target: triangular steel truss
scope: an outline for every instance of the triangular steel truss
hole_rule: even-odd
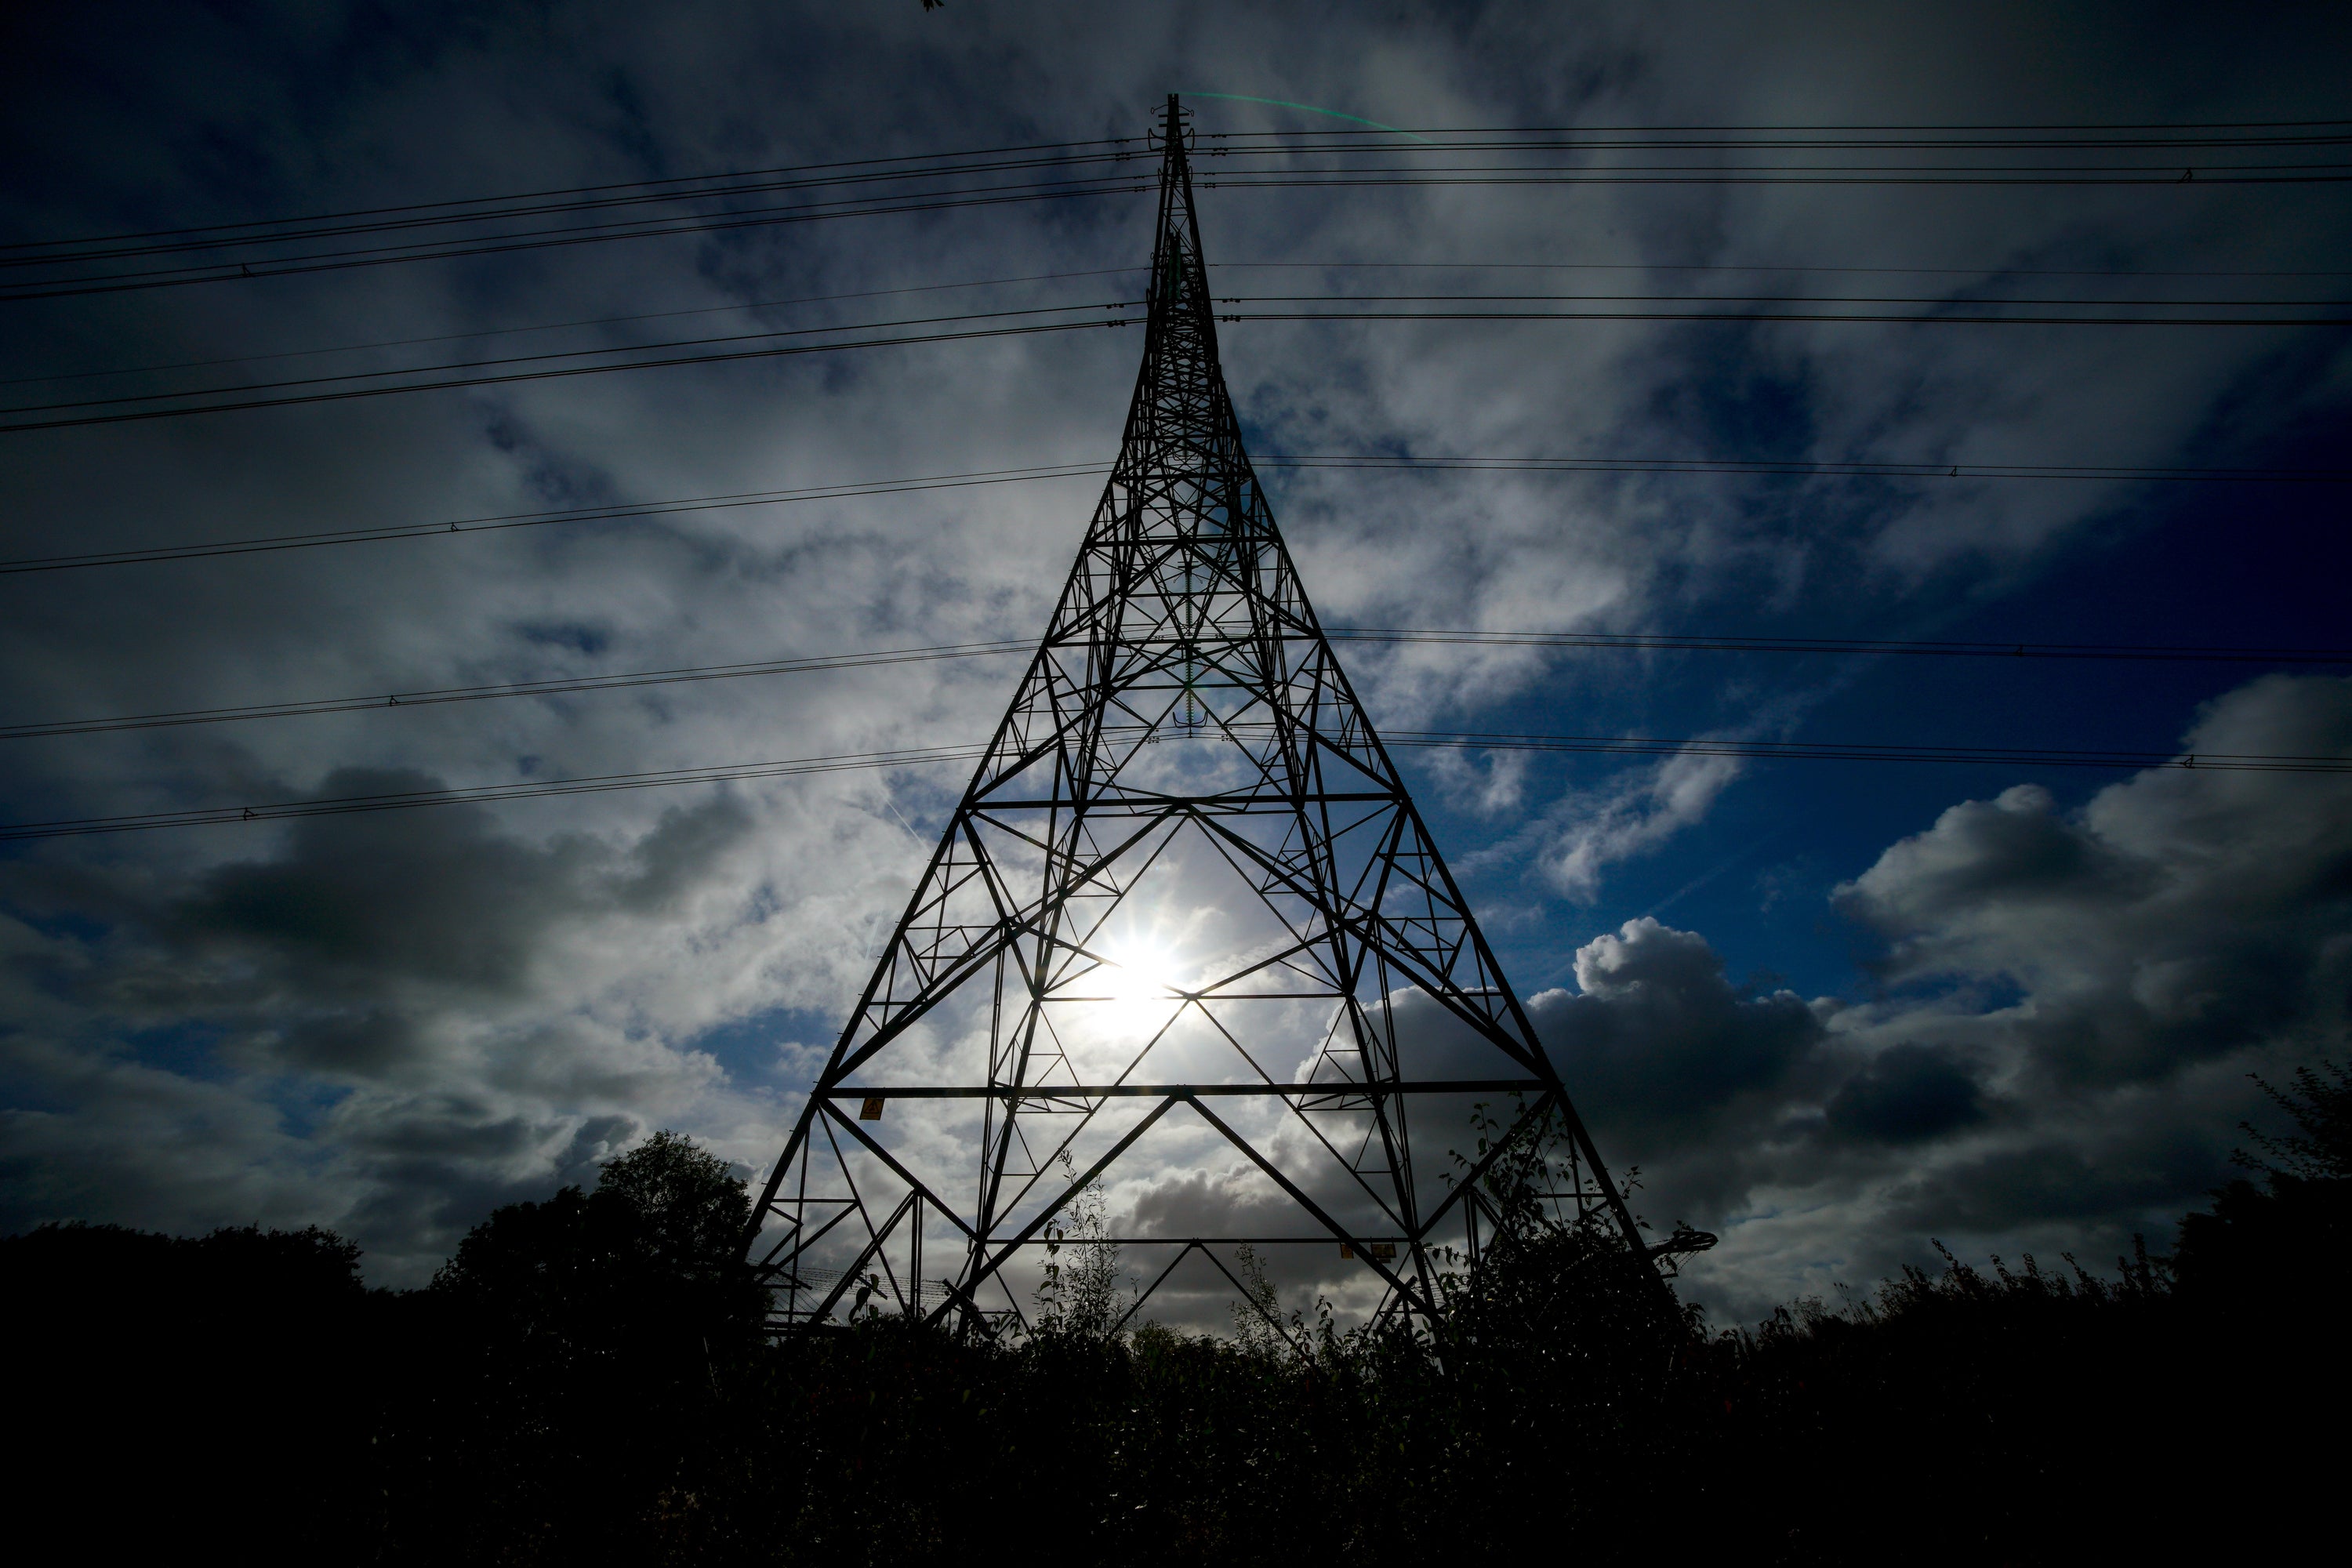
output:
[[[1336,1247],[1378,1313],[1438,1313],[1431,1251],[1461,1237],[1474,1257],[1491,1215],[1470,1171],[1415,1173],[1407,1110],[1463,1110],[1472,1100],[1568,1135],[1570,1201],[1643,1239],[1317,621],[1244,450],[1222,372],[1192,191],[1183,115],[1171,97],[1161,137],[1163,165],[1144,356],[1118,462],[1040,647],[760,1195],[753,1258],[772,1289],[775,1327],[823,1324],[866,1302],[975,1326],[1024,1319],[1020,1290],[1081,1193],[1098,1181],[1137,1221],[1115,1238],[1161,1281],[1196,1251],[1221,1270],[1230,1244]]]

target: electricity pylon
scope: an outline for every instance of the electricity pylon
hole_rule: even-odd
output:
[[[753,1258],[772,1290],[773,1326],[811,1326],[872,1304],[987,1328],[1024,1316],[1019,1289],[1068,1226],[1070,1205],[1095,1184],[1135,1220],[1118,1235],[1089,1232],[1158,1271],[1128,1315],[1195,1254],[1236,1284],[1224,1247],[1306,1246],[1377,1314],[1440,1312],[1431,1251],[1460,1236],[1474,1257],[1495,1217],[1471,1160],[1434,1183],[1414,1164],[1408,1110],[1462,1113],[1475,1100],[1510,1120],[1484,1159],[1541,1128],[1567,1136],[1570,1200],[1647,1253],[1637,1227],[1319,626],[1244,450],[1222,371],[1190,177],[1183,114],[1171,96],[1161,134],[1162,172],[1142,363],[1118,460],[1043,641],[760,1195]]]

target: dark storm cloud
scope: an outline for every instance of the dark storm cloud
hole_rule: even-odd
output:
[[[455,998],[509,1006],[537,989],[539,965],[565,957],[556,938],[567,927],[614,915],[656,918],[750,829],[749,815],[733,796],[669,808],[650,833],[623,850],[581,835],[532,845],[498,833],[488,811],[471,806],[299,819],[277,857],[213,866],[184,891],[157,889],[149,879],[97,889],[87,873],[63,881],[23,865],[0,868],[0,893],[35,915],[104,910],[115,928],[88,943],[138,955],[115,973],[104,1002],[150,1014],[247,1019],[236,1032],[286,1065],[340,1073],[382,1074],[431,1049],[430,1023]],[[317,798],[329,800],[438,789],[441,781],[415,772],[341,769],[323,781]]]
[[[1828,1128],[1836,1135],[1853,1140],[1903,1144],[1922,1142],[1984,1121],[1987,1115],[1982,1087],[1964,1059],[1950,1050],[1914,1045],[1897,1045],[1879,1054],[1839,1088],[1822,1109]]]
[[[2185,1064],[2288,1037],[2318,1049],[2343,1029],[2352,974],[2344,932],[2352,922],[2352,821],[2340,780],[2326,774],[2159,771],[2101,791],[2078,813],[2060,812],[2046,791],[2029,784],[1949,808],[1928,831],[1897,844],[1838,895],[1843,908],[1885,942],[1878,971],[1890,982],[1979,981],[2020,987],[2028,999],[1976,1021],[1979,1036],[2014,1042],[2031,1068],[2072,1087],[2112,1085],[2166,1077]],[[2270,676],[2214,702],[2185,740],[2185,752],[2337,757],[2352,750],[2352,679]]]
[[[1531,1014],[1559,1070],[1575,1083],[1580,1104],[1593,1119],[1643,1145],[1685,1137],[1741,1096],[1776,1089],[1824,1037],[1823,1023],[1814,1009],[1789,991],[1745,996],[1728,981],[1721,960],[1700,935],[1667,927],[1644,916],[1586,945],[1576,957],[1577,993],[1551,991],[1531,999]]]
[[[181,1126],[158,1152],[166,1169],[186,1158],[186,1126],[167,1102],[216,1097],[240,1080],[268,1100],[292,1095],[331,1152],[343,1224],[381,1252],[428,1252],[488,1205],[575,1178],[642,1130],[642,1118],[614,1107],[657,1108],[705,1070],[674,1053],[630,1050],[596,1022],[567,1019],[562,999],[581,988],[563,972],[593,959],[595,931],[664,920],[749,829],[742,803],[724,795],[668,809],[644,836],[623,845],[582,834],[533,844],[507,836],[480,807],[301,819],[270,857],[217,864],[174,883],[149,873],[0,867],[0,907],[26,923],[1,969],[11,1005],[4,1063],[16,1094],[49,1110],[13,1118],[10,1142],[41,1152],[19,1157],[12,1211],[20,1222],[79,1213],[180,1207],[146,1187],[179,1178],[123,1169],[111,1184],[90,1168],[112,1160],[113,1101],[138,1100]],[[321,783],[320,798],[430,789],[439,782],[418,773],[341,770]],[[207,1133],[260,1161],[289,1140],[265,1114]],[[74,1036],[98,1046],[97,1057],[72,1066]]]

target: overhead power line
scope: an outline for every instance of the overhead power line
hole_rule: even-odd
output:
[[[570,350],[448,363],[329,374],[219,388],[135,394],[0,407],[0,435],[242,411],[631,371],[1127,326],[1131,316],[926,331],[908,329],[960,322],[1132,310],[1135,302],[1104,302],[751,332],[649,344]],[[1934,300],[1940,310],[1903,310],[1753,309],[1743,301],[1786,300],[1786,296],[1494,295],[1293,296],[1232,296],[1219,300],[1219,321],[1448,321],[1816,323],[2075,327],[2253,328],[2340,328],[2352,325],[2352,315],[2115,314],[2120,309],[2345,309],[2333,301],[2054,300]],[[1397,301],[1652,301],[1733,303],[1729,310],[1602,309],[1363,309],[1366,305]],[[776,342],[856,331],[884,331],[890,335],[811,342]],[[1241,309],[1297,300],[1327,308],[1292,310]],[[2092,309],[2064,315],[2043,307],[2079,303]],[[1801,302],[1839,304],[1839,297],[1798,297]],[[725,347],[756,342],[762,347]]]
[[[2332,484],[2352,482],[2352,468],[2332,469],[1920,462],[1853,462],[1659,457],[1507,458],[1402,458],[1345,455],[1259,455],[1253,461],[1260,467],[1298,468],[1374,468],[1441,471],[1568,473],[1594,472],[1723,473],[1763,476],[1947,479],[2052,479],[2207,483],[2241,482]]]
[[[1262,468],[1452,472],[1726,474],[1762,477],[1960,480],[2054,480],[2206,484],[2234,483],[2325,485],[2352,484],[2352,469],[2217,468],[1920,462],[1820,462],[1665,457],[1417,458],[1342,454],[1273,454],[1253,459]],[[571,523],[608,521],[862,496],[1093,477],[1108,474],[1109,464],[1096,462],[841,483],[833,485],[397,524],[0,560],[0,576],[154,563],[419,538],[436,538]]]
[[[2241,772],[2352,773],[2352,756],[2338,756],[2118,751],[1698,739],[1692,740],[1444,731],[1382,732],[1382,742],[1394,746],[1476,750],[1657,755],[1696,755],[1739,758],[2058,766],[2079,768],[2142,770],[2157,768]]]
[[[458,788],[441,788],[0,825],[0,842],[415,808],[974,761],[987,752],[985,744],[968,744],[835,755]],[[1885,745],[1879,744],[1403,731],[1382,737],[1395,747],[1656,755],[1691,754],[1759,759],[2046,766],[2137,771],[2156,768],[2232,772],[2352,773],[2352,757]]]
[[[433,241],[123,271],[76,274],[0,284],[0,301],[73,297],[168,287],[336,272],[405,262],[514,253],[614,241],[739,230],[841,218],[885,216],[1137,193],[1150,189],[1129,177],[1108,175],[1067,180],[1003,184],[937,194],[908,193],[877,198],[845,198],[714,216],[628,220],[467,241]]]
[[[2022,278],[2086,278],[2123,279],[2284,279],[2352,277],[2347,269],[2204,269],[2200,270],[2036,268],[1993,265],[1960,268],[1826,266],[1763,262],[1743,263],[1307,260],[1212,263],[1212,272],[1401,270],[1469,272],[1504,271],[1919,276],[1973,278],[1991,283]],[[1149,272],[1148,268],[1124,267],[979,279],[729,303],[355,343],[2,378],[0,387],[228,366],[580,329],[895,296]],[[2252,300],[2246,304],[2332,304],[2337,302]],[[2018,302],[1993,297],[1978,302],[1998,304]]]
[[[750,662],[70,720],[0,724],[0,740],[58,737],[291,717],[394,710],[522,697],[546,697],[757,677],[1002,656],[1033,651],[1030,640],[1005,640],[797,657]],[[2352,665],[2352,649],[1929,640],[1702,636],[1698,635],[1326,627],[1325,635],[1334,642],[1524,647],[1591,650],[1754,652],[1809,655],[1963,657],[2004,659],[2120,661],[2321,666]]]
[[[903,295],[1140,273],[1144,268],[1123,267],[761,300],[305,349],[0,379],[0,386],[196,370],[537,333]],[[1934,295],[1910,296],[1750,294],[1506,294],[1456,292],[1439,294],[1388,295],[1276,295],[1228,300],[1228,303],[1391,301],[1440,302],[1567,301],[1678,303],[1901,303],[1979,310],[2025,306],[2154,309],[2330,309],[2343,306],[2341,299],[2140,299]],[[1227,264],[1230,270],[1425,269],[1455,272],[1495,270],[1890,274],[1986,277],[1985,269],[1698,266],[1619,264],[1286,262]],[[2095,272],[1990,270],[1997,279],[2030,277],[2186,278],[2352,278],[2352,272]],[[132,402],[249,390],[242,384],[226,388],[190,388],[115,397],[105,402]],[[420,374],[453,366],[410,366],[314,378],[324,381]],[[564,352],[571,354],[637,353],[664,344],[627,344]],[[1082,304],[1051,309],[1093,310],[1095,305]],[[841,326],[806,329],[813,331],[850,330]],[[0,415],[27,411],[23,408],[0,408]],[[40,408],[66,408],[77,405],[48,404]]]
[[[0,841],[405,809],[417,807],[638,789],[975,760],[986,751],[983,745],[966,745],[839,754],[783,761],[646,772],[463,788],[382,793],[362,795],[0,826]]]
[[[2240,279],[2352,278],[2352,269],[2239,269],[2197,270],[2047,268],[2016,268],[2000,264],[1964,268],[1934,268],[1909,266],[1830,266],[1770,263],[1549,262],[1454,260],[1389,261],[1340,261],[1223,262],[1211,264],[1211,272],[1285,269],[1354,269],[1484,271],[1498,270],[1690,272],[1962,276],[1978,278]]]
[[[1702,163],[1580,166],[1404,166],[1310,170],[1283,169],[1222,173],[1201,182],[1208,189],[1391,188],[1422,186],[1764,185],[1955,186],[2130,186],[2151,187],[2330,184],[2352,181],[2352,163],[2183,164],[2159,166],[1991,164],[1937,165],[1810,164],[1731,166]]]
[[[309,237],[321,230],[296,226],[345,225],[375,233],[388,227],[468,221],[600,206],[703,198],[743,192],[748,183],[821,178],[828,183],[924,176],[944,170],[999,169],[1013,154],[1062,153],[1132,144],[1137,137],[1029,144],[963,152],[776,167],[478,197],[47,241],[23,241],[0,245],[0,261],[27,255],[99,255],[99,247],[141,242],[161,242],[184,246],[210,243],[235,234],[264,238]],[[1026,166],[1044,161],[1031,157],[1010,166]]]
[[[552,696],[734,679],[956,659],[1032,651],[1028,641],[999,641],[796,658],[672,669],[194,710],[112,718],[0,725],[0,739],[23,739],[198,725],[274,718],[393,710],[528,696]]]
[[[2263,648],[2241,646],[2116,644],[1931,639],[1732,637],[1701,635],[1370,628],[1325,628],[1331,640],[1403,644],[1425,643],[1670,651],[1710,651],[2162,662],[2352,665],[2352,648]]]
[[[0,561],[0,575],[183,560],[425,537],[441,538],[565,523],[619,521],[824,500],[1108,474],[1109,464],[1098,462],[867,481],[677,500],[491,515],[412,524],[400,524]]]
[[[1652,126],[1648,125],[1407,127],[1417,135],[1562,136],[1621,136],[1648,138],[1687,136],[1769,137],[1775,136],[1852,138],[1898,135],[2064,135],[2119,136],[2133,132],[2173,137],[2196,132],[2280,133],[2294,132],[2335,138],[2352,137],[2352,120],[2291,120],[2278,121],[2188,122],[2010,122],[1851,123]],[[1391,128],[1311,128],[1262,132],[1201,132],[1209,140],[1273,139],[1296,140],[1361,138],[1390,133]]]
[[[1255,295],[1219,299],[1221,304],[1303,303],[1330,305],[1355,303],[1566,303],[1845,305],[1897,304],[1940,307],[1948,310],[2022,307],[2130,309],[2343,309],[2347,301],[2335,298],[2276,300],[2254,299],[2151,299],[2026,296],[1957,297],[1953,295],[1792,294],[1783,291],[1761,294],[1697,293],[1567,293],[1516,294],[1455,291],[1444,293],[1376,294]]]
[[[595,363],[539,366],[405,382],[392,385],[343,385],[255,396],[233,396],[182,406],[70,413],[47,417],[15,418],[0,425],[0,435],[351,400],[405,393],[460,389],[636,370],[780,358],[846,351],[1034,335],[1129,325],[1127,318],[1039,322],[930,331],[902,331],[932,321],[945,322],[1086,310],[1090,307],[1073,306],[869,324],[741,334],[729,341],[772,340],[839,331],[888,330],[890,335],[809,343],[801,342],[734,349],[716,349]],[[482,363],[497,364],[646,352],[635,349],[574,351]],[[468,366],[374,373],[315,380],[344,382],[402,374],[437,374],[438,371]],[[41,415],[50,408],[77,408],[89,405],[59,404],[0,410],[0,419],[11,415]],[[148,398],[95,400],[111,405]]]
[[[1113,140],[754,171],[505,197],[424,204],[0,247],[0,272],[17,271],[22,280],[0,286],[0,300],[46,298],[269,277],[854,216],[1143,193],[1150,181],[1107,170],[1136,156],[1136,139]],[[2352,163],[2245,162],[2248,150],[2318,151],[2352,142],[2331,122],[2299,133],[1946,132],[1624,133],[1496,132],[1418,133],[1408,142],[1234,133],[1211,137],[1203,153],[1229,163],[1315,156],[1345,160],[1377,154],[1480,154],[1489,158],[1566,153],[1584,158],[1632,150],[1780,154],[1793,151],[2095,153],[2140,163],[1494,163],[1223,169],[1202,183],[1239,188],[1458,184],[1939,184],[1943,185],[2276,184],[2352,179]],[[709,212],[709,205],[783,193],[821,199]],[[401,237],[390,244],[319,247],[368,237]],[[646,214],[636,209],[684,205],[706,210]],[[974,185],[970,180],[1001,174],[1026,177]],[[438,231],[487,226],[500,232],[458,236]]]
[[[266,363],[584,328],[634,324],[645,321],[932,292],[1149,272],[1148,268],[1129,267],[981,279],[772,300],[747,300],[728,304],[640,313],[306,349],[66,373],[58,374],[0,379],[0,385],[16,385]]]
[[[200,397],[250,398],[248,395],[378,381],[398,376],[429,376],[466,371],[502,372],[505,367],[599,356],[657,353],[689,348],[726,349],[728,345],[831,333],[881,331],[1083,312],[1098,313],[1132,309],[1132,301],[1101,301],[918,318],[839,323],[798,329],[773,329],[633,345],[578,349],[362,372],[339,373],[275,381],[0,407],[0,416],[120,407],[130,405]],[[155,412],[173,414],[271,405],[268,400],[194,405]],[[674,358],[594,367],[605,369],[632,368],[643,363],[688,363]],[[471,382],[494,383],[508,378],[501,373],[470,378]],[[414,384],[380,389],[399,391],[421,389]],[[1092,327],[1103,324],[1097,318],[1076,324]]]
[[[1609,321],[1706,321],[1733,323],[1911,324],[1941,326],[2199,328],[2339,328],[2352,325],[2352,314],[2294,317],[2118,315],[2113,314],[1964,314],[1933,311],[1743,310],[1226,310],[1225,305],[1253,303],[1246,299],[1220,302],[1219,321],[1402,321],[1604,322]]]
[[[1617,138],[1619,145],[1649,146],[1671,137],[1680,145],[1894,146],[1917,148],[1965,146],[2201,146],[2296,144],[2330,145],[2352,142],[2352,121],[2277,121],[2146,123],[1681,126],[1425,127],[1417,135],[1524,138]],[[969,161],[1094,149],[1133,149],[1140,137],[1019,144],[877,159],[845,160],[313,213],[263,219],[0,245],[0,257],[143,241],[205,238],[236,233],[281,232],[289,226],[492,216],[520,204],[597,200],[656,201],[723,194],[747,181],[843,175],[867,170],[877,178],[911,167],[965,166]],[[1317,130],[1274,132],[1202,132],[1208,142],[1358,141],[1384,130]],[[1729,139],[1690,142],[1692,137]]]

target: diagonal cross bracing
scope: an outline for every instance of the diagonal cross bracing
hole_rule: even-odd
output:
[[[1022,1312],[1024,1252],[1049,1244],[1072,1202],[1098,1181],[1134,1218],[1120,1244],[1173,1250],[1142,1258],[1159,1288],[1194,1250],[1224,1274],[1219,1242],[1345,1243],[1370,1311],[1439,1311],[1431,1257],[1441,1221],[1475,1227],[1486,1206],[1414,1164],[1412,1118],[1513,1094],[1523,1120],[1559,1116],[1574,1142],[1575,1201],[1607,1214],[1636,1250],[1643,1242],[1312,610],[1246,454],[1219,363],[1180,111],[1171,99],[1160,142],[1163,163],[1144,353],[1118,459],[1044,637],[760,1195],[752,1257],[770,1284],[779,1329],[831,1321],[854,1280],[904,1310],[979,1325]],[[925,1239],[952,1275],[922,1279]]]

